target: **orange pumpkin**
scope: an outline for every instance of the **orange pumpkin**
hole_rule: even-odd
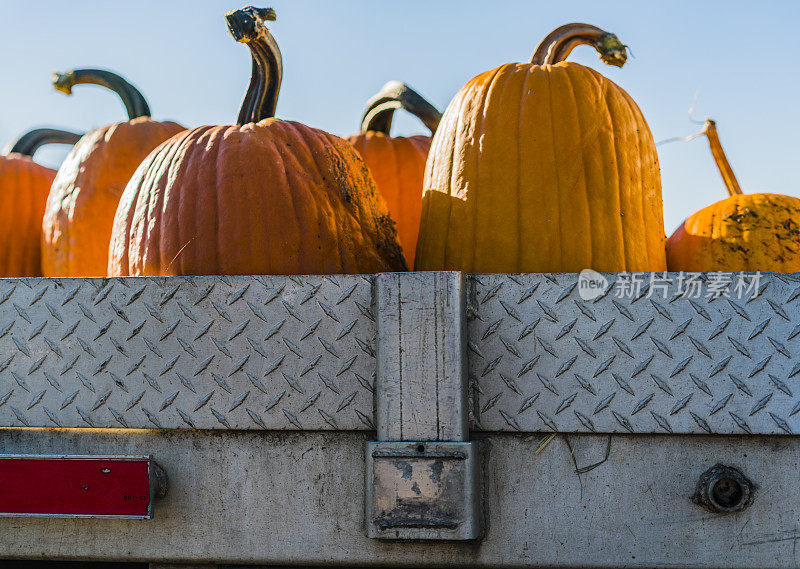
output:
[[[52,129],[36,129],[25,134],[7,148],[0,158],[0,252],[0,277],[30,277],[42,275],[40,254],[41,220],[50,186],[55,176],[55,171],[34,162],[32,156],[41,145],[53,143],[74,144],[81,136],[70,132]]]
[[[431,142],[431,136],[393,137],[389,135],[395,110],[402,108],[418,117],[434,135],[442,114],[410,87],[398,81],[392,81],[385,84],[379,92],[369,100],[362,119],[361,132],[348,138],[367,164],[397,226],[398,236],[408,265],[413,266],[421,212],[423,179],[426,161]]]
[[[157,148],[142,162],[124,192],[114,222],[109,252],[108,275],[368,273],[406,269],[393,223],[364,162],[345,140],[302,124],[273,118],[281,81],[282,65],[280,50],[263,22],[275,18],[273,10],[249,7],[226,14],[229,30],[236,40],[247,44],[252,54],[252,79],[235,126],[205,126],[178,134]]]
[[[54,75],[54,87],[69,95],[74,85],[91,83],[103,86],[117,93],[127,109],[129,120],[100,128],[86,134],[76,145],[61,165],[51,189],[42,223],[42,265],[45,277],[105,276],[108,260],[108,245],[115,212],[122,192],[138,165],[156,146],[185,128],[174,122],[158,122],[151,119],[149,107],[141,93],[123,78],[109,71],[89,69],[81,69]]]
[[[667,263],[670,271],[759,271],[800,272],[800,199],[792,196],[769,193],[744,194],[741,189],[719,140],[715,121],[707,120],[702,133],[706,135],[715,161],[730,196],[689,216],[667,240]]]
[[[469,272],[576,272],[588,267],[600,271],[662,271],[666,268],[660,175],[655,143],[639,107],[623,89],[599,73],[579,64],[563,61],[574,47],[585,43],[594,47],[606,63],[621,67],[626,60],[625,48],[616,36],[587,24],[569,24],[554,31],[541,42],[530,63],[510,63],[474,77],[452,100],[433,139],[425,175],[423,205],[415,264],[416,270],[458,270]]]

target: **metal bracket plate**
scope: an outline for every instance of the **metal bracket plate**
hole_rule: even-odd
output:
[[[481,536],[480,514],[482,506],[479,494],[476,442],[469,442],[466,355],[466,296],[464,275],[453,272],[379,274],[374,282],[374,300],[378,317],[377,328],[376,424],[379,442],[366,443],[366,515],[368,536],[374,538],[428,540],[471,540]]]
[[[366,505],[367,535],[372,538],[395,539],[455,540],[471,540],[481,536],[479,471],[478,442],[371,442],[366,444]]]

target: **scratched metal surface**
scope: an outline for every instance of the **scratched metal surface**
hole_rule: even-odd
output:
[[[515,568],[717,568],[722,569],[797,568],[800,500],[796,482],[800,466],[800,438],[732,436],[612,436],[609,461],[579,476],[573,471],[602,461],[610,438],[605,435],[556,436],[541,453],[535,453],[543,438],[491,432],[485,436],[483,478],[487,527],[481,543],[389,542],[367,538],[364,526],[365,442],[372,440],[372,433],[319,431],[301,433],[241,431],[143,431],[131,436],[120,430],[54,430],[0,429],[0,449],[17,454],[116,454],[152,454],[172,482],[166,497],[155,503],[153,520],[116,520],[0,518],[0,550],[4,559],[18,559],[195,564],[219,563],[265,567],[386,567]],[[742,513],[714,515],[691,501],[700,474],[718,462],[739,468],[758,486],[753,504]]]
[[[688,287],[673,272],[650,287],[650,274],[641,275],[641,289],[615,282],[630,277],[606,273],[608,282],[599,298],[582,300],[576,274],[474,275],[469,303],[469,363],[477,428],[491,431],[554,431],[567,432],[763,434],[780,435],[800,433],[800,278],[790,274],[761,274],[757,287],[740,287],[733,278],[726,288],[716,274],[702,274],[702,289]]]
[[[347,430],[372,428],[375,325],[371,311],[371,277],[357,276],[269,277],[233,276],[227,277],[120,278],[108,279],[0,279],[0,422],[1,426],[239,429],[274,429]]]

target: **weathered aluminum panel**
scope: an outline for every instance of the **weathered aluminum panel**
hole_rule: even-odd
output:
[[[421,272],[417,273],[390,273],[377,275],[374,283],[375,309],[378,319],[376,397],[376,417],[377,439],[382,441],[465,441],[469,439],[468,420],[465,293],[464,275],[456,272]]]
[[[235,429],[372,429],[375,325],[371,309],[371,277],[357,276],[270,277],[233,276],[227,277],[118,278],[108,279],[0,279],[0,424],[7,426]]]
[[[577,274],[474,275],[469,307],[469,365],[474,393],[477,428],[490,431],[547,431],[570,432],[762,434],[782,435],[800,433],[800,279],[788,274],[675,273],[661,274],[594,274],[602,288],[595,290],[580,289]]]
[[[10,453],[152,454],[173,482],[165,499],[156,502],[153,520],[0,519],[0,554],[5,558],[246,564],[281,566],[501,567],[784,568],[797,567],[800,452],[799,437],[612,435],[608,461],[579,476],[574,470],[603,460],[609,435],[558,435],[538,454],[543,435],[489,434],[482,437],[486,532],[481,542],[387,542],[367,538],[364,528],[364,445],[371,435],[365,432],[306,432],[63,430],[0,429],[0,447]],[[702,473],[718,462],[738,468],[758,486],[751,507],[734,514],[711,514],[690,500]]]
[[[379,273],[373,282],[374,308],[377,318],[377,369],[375,385],[375,416],[377,441],[366,444],[366,497],[365,518],[367,534],[371,538],[400,540],[472,540],[480,537],[482,511],[479,488],[478,443],[469,442],[469,419],[466,344],[466,285],[464,275],[458,272]]]

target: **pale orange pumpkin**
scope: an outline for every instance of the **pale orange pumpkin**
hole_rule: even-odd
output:
[[[159,144],[185,128],[174,122],[159,122],[150,118],[150,109],[141,93],[119,75],[105,70],[81,69],[54,75],[54,87],[70,95],[74,86],[80,84],[96,84],[106,87],[119,95],[128,113],[129,120],[100,128],[86,134],[75,146],[62,164],[51,188],[42,222],[42,265],[45,277],[72,277],[105,276],[108,260],[108,247],[114,216],[121,194],[140,162]]]

